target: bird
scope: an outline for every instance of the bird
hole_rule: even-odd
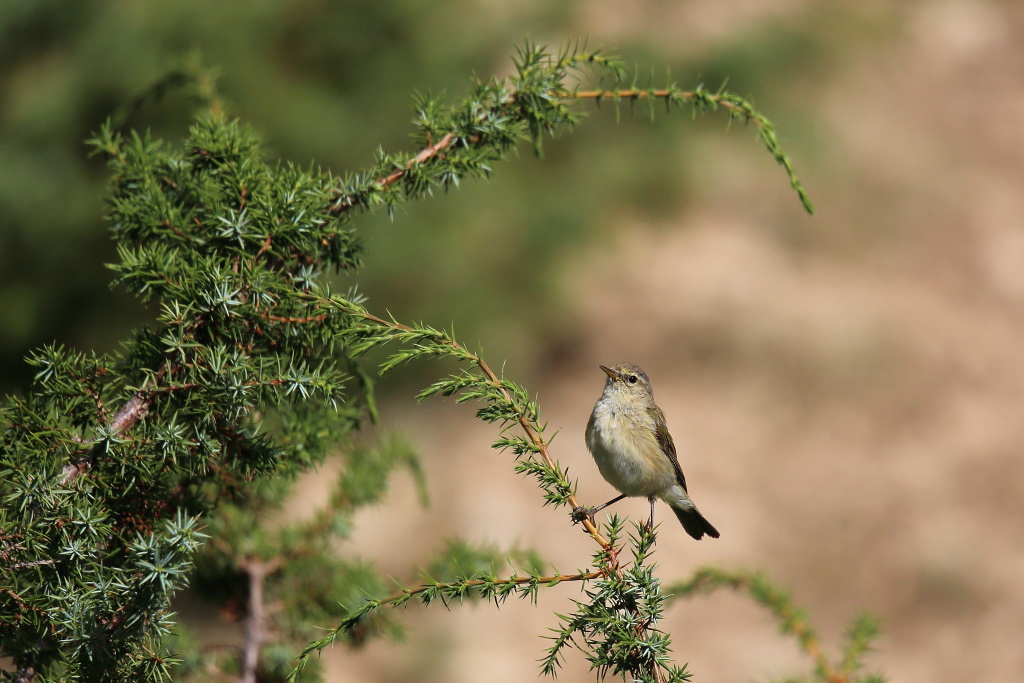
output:
[[[596,508],[578,508],[576,512],[582,512],[592,518],[593,514],[626,497],[647,497],[650,503],[651,514],[647,527],[653,529],[655,500],[660,499],[668,503],[686,532],[698,541],[705,535],[719,539],[720,533],[700,512],[689,495],[685,478],[679,463],[674,442],[668,430],[664,413],[655,403],[648,375],[638,366],[631,363],[621,363],[611,367],[599,366],[607,377],[603,392],[595,404],[585,431],[586,444],[604,479],[622,494]]]

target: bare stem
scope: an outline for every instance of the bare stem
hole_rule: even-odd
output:
[[[118,411],[111,422],[109,428],[109,435],[114,436],[119,435],[132,428],[148,414],[156,393],[155,389],[139,389],[132,396]],[[71,483],[93,465],[100,446],[96,445],[87,455],[78,458],[64,467],[61,485],[66,485]],[[166,362],[154,378],[157,384],[161,381],[168,369]]]
[[[417,165],[425,163],[439,154],[445,149],[450,146],[456,137],[454,133],[448,133],[437,142],[421,150],[416,156],[408,161],[404,169],[400,168],[377,180],[376,184],[383,188],[387,188],[402,177],[407,174],[408,170]],[[353,202],[349,196],[345,196],[331,206],[331,213],[340,213],[352,208]]]
[[[248,606],[242,655],[242,672],[239,679],[240,683],[256,683],[261,643],[265,640],[264,626],[265,613],[264,602],[264,581],[267,575],[273,573],[281,564],[281,560],[277,558],[267,561],[251,558],[247,558],[241,561],[241,568],[248,574],[249,584]]]

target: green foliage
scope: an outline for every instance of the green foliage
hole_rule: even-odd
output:
[[[528,140],[539,155],[544,137],[568,131],[581,119],[580,103],[592,99],[690,106],[695,114],[722,110],[755,126],[771,155],[783,166],[808,212],[812,209],[766,118],[730,92],[621,88],[622,62],[579,43],[556,54],[528,42],[517,52],[511,76],[473,81],[465,98],[452,106],[428,94],[416,98],[416,154],[379,151],[373,167],[343,177],[264,159],[254,132],[224,116],[209,80],[193,68],[176,72],[142,96],[185,85],[211,111],[198,119],[181,149],[171,149],[147,134],[122,133],[108,123],[89,142],[112,172],[107,213],[117,250],[114,283],[152,308],[154,318],[115,354],[98,356],[53,345],[27,359],[36,372],[33,390],[4,407],[0,440],[0,550],[7,568],[0,580],[0,645],[19,669],[5,677],[29,680],[197,680],[210,671],[254,681],[310,675],[310,655],[339,640],[355,647],[374,635],[399,632],[388,607],[440,601],[449,607],[475,597],[501,604],[511,596],[534,600],[541,589],[582,581],[586,598],[561,620],[541,668],[553,676],[570,645],[582,650],[595,670],[645,681],[687,680],[690,674],[670,661],[670,636],[657,628],[667,599],[650,559],[655,533],[643,527],[623,545],[621,520],[613,517],[603,529],[567,513],[566,522],[582,524],[597,546],[589,572],[542,574],[542,560],[528,550],[502,551],[451,540],[424,573],[425,583],[387,595],[386,582],[368,561],[334,552],[350,536],[356,509],[380,501],[395,470],[410,470],[426,503],[426,485],[414,451],[398,438],[385,439],[375,446],[354,444],[353,432],[376,414],[371,381],[359,365],[360,355],[390,343],[379,370],[388,373],[415,359],[452,360],[463,367],[420,392],[478,404],[477,417],[500,428],[494,448],[514,454],[516,472],[536,479],[545,505],[577,509],[575,484],[552,455],[536,399],[446,332],[428,325],[406,325],[370,314],[357,293],[332,294],[328,276],[359,269],[363,252],[353,221],[363,214],[397,206],[493,173],[495,164]],[[194,594],[245,620],[241,652],[212,648],[180,627],[173,642],[170,599],[191,580]],[[336,450],[341,471],[326,505],[303,520],[278,519],[296,477],[321,465]],[[851,630],[840,672],[857,669],[875,631],[864,619]],[[290,655],[324,622],[338,624],[324,637],[305,646],[295,669]],[[613,80],[612,90],[583,91],[584,78]],[[790,629],[808,649],[813,640],[794,625]],[[275,629],[271,639],[264,624],[273,610]],[[499,579],[499,566],[508,564],[512,575]]]
[[[691,676],[686,669],[672,664],[670,657],[670,637],[656,628],[669,595],[661,593],[660,582],[653,573],[658,566],[647,562],[654,549],[655,532],[640,524],[635,524],[636,535],[629,536],[633,560],[627,568],[605,573],[585,589],[587,601],[574,600],[576,611],[569,615],[559,615],[562,626],[554,630],[553,643],[542,662],[543,673],[554,676],[564,657],[563,650],[570,644],[582,650],[592,667],[602,677],[610,673],[638,681],[688,681]],[[622,521],[614,515],[607,525],[609,540],[613,545],[618,541],[622,528]],[[608,561],[602,551],[595,558],[595,565],[603,565]]]
[[[296,297],[318,286],[326,273],[358,267],[358,241],[344,218],[321,211],[333,196],[332,178],[262,160],[255,135],[235,123],[212,117],[198,122],[182,151],[174,152],[143,135],[123,136],[106,126],[91,143],[108,158],[113,175],[108,213],[121,260],[112,266],[117,284],[159,307],[154,326],[139,331],[117,356],[99,356],[56,347],[43,348],[28,359],[36,369],[35,389],[23,399],[8,399],[1,442],[4,537],[13,571],[4,573],[1,643],[21,667],[30,663],[40,677],[81,676],[93,680],[166,679],[166,658],[158,645],[169,626],[168,600],[185,582],[194,559],[196,519],[223,501],[253,496],[253,484],[269,476],[290,477],[322,461],[365,418],[366,395],[346,388],[353,364],[336,340],[344,321],[295,320]]]
[[[784,169],[807,212],[814,210],[787,156],[782,152],[771,122],[744,98],[723,90],[713,94],[701,85],[689,92],[672,85],[660,90],[614,89],[607,91],[580,91],[578,78],[592,74],[618,82],[626,72],[623,61],[578,44],[553,55],[544,48],[528,42],[520,48],[514,61],[515,71],[504,80],[475,80],[465,98],[456,105],[445,105],[440,98],[427,95],[417,97],[414,114],[415,140],[423,148],[416,154],[391,154],[379,150],[375,168],[343,179],[333,209],[340,212],[355,207],[370,210],[385,207],[390,215],[398,203],[426,195],[436,188],[451,189],[465,178],[490,176],[495,162],[501,160],[522,140],[531,140],[535,153],[541,156],[544,136],[558,134],[577,125],[582,114],[571,105],[585,99],[621,101],[647,101],[653,117],[655,100],[663,100],[667,108],[689,106],[695,116],[725,109],[730,117],[754,124],[766,148]]]

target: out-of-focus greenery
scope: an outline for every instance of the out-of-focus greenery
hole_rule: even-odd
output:
[[[409,149],[410,91],[447,92],[454,99],[466,89],[465,73],[505,72],[511,47],[525,35],[556,44],[586,31],[582,2],[469,2],[286,0],[153,3],[145,2],[18,0],[0,11],[0,390],[21,392],[30,374],[22,359],[30,349],[55,341],[79,348],[108,349],[141,319],[138,305],[120,293],[106,291],[110,276],[99,264],[114,260],[113,245],[101,220],[103,164],[87,157],[84,142],[108,117],[189,55],[221,70],[220,88],[231,111],[262,131],[273,153],[301,164],[314,163],[339,174],[371,165],[377,144],[391,150]],[[466,338],[488,338],[490,351],[513,362],[549,347],[552,351],[576,340],[552,288],[557,269],[581,238],[601,240],[617,212],[657,216],[678,210],[694,193],[697,161],[687,156],[687,137],[725,130],[720,121],[691,126],[661,116],[653,125],[582,126],[572,138],[547,145],[544,163],[527,156],[498,168],[502,183],[478,184],[455,200],[440,198],[399,212],[392,226],[385,215],[364,217],[371,260],[359,283],[372,300],[387,301],[397,316],[459,322]],[[714,89],[728,76],[731,91],[758,93],[761,106],[770,105],[774,76],[814,65],[821,46],[810,27],[802,23],[741,35],[716,53],[681,61],[645,45],[615,45],[633,61],[673,65],[672,77],[686,87],[702,81]],[[129,111],[126,124],[171,139],[184,137],[191,104],[173,92],[167,101]],[[510,324],[507,316],[530,309],[529,324]],[[779,182],[769,162],[759,159],[767,179]],[[791,145],[797,128],[785,125],[786,143]],[[665,79],[641,73],[640,84]],[[611,106],[593,114],[613,118]]]

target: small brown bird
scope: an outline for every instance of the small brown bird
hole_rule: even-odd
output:
[[[608,377],[603,392],[596,403],[586,428],[586,443],[603,477],[622,494],[607,503],[585,512],[590,515],[626,497],[646,496],[652,505],[649,525],[653,527],[655,498],[659,498],[668,503],[688,534],[699,541],[706,534],[716,539],[721,535],[704,517],[694,504],[687,491],[685,478],[678,461],[675,445],[667,427],[663,411],[655,404],[649,379],[642,369],[634,364],[622,363],[611,368],[600,366]]]

